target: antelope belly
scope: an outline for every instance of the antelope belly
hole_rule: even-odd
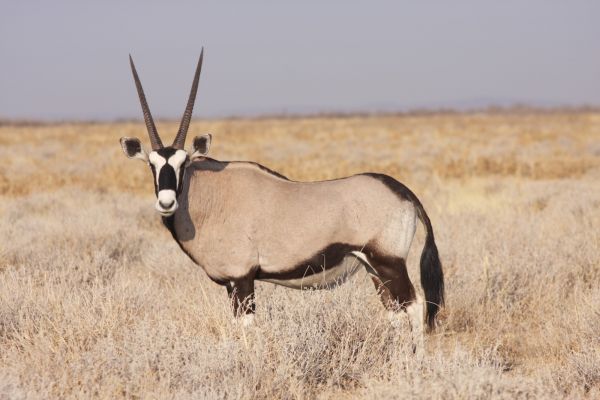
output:
[[[295,289],[328,289],[336,286],[344,282],[358,271],[362,264],[353,256],[346,256],[339,264],[316,273],[296,279],[286,279],[266,278],[257,280],[271,283]]]

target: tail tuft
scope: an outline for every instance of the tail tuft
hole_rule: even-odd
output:
[[[444,279],[442,267],[439,257],[432,230],[430,224],[426,224],[427,230],[427,238],[421,256],[420,266],[421,278],[421,283],[424,291],[426,303],[426,320],[428,328],[430,331],[435,329],[436,316],[440,309],[444,304]]]

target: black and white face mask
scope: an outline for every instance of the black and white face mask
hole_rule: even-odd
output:
[[[186,151],[175,149],[171,147],[167,147],[149,153],[148,158],[148,162],[153,174],[157,201],[155,205],[156,210],[163,216],[170,216],[177,210],[178,206],[177,197],[181,191],[183,180],[183,176],[188,155]]]

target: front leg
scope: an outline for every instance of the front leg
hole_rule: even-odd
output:
[[[254,286],[254,277],[248,277],[228,282],[226,286],[231,305],[236,319],[240,318],[244,327],[252,324],[255,311]]]

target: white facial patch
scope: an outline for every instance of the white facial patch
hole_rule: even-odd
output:
[[[187,156],[187,152],[183,150],[177,150],[170,158],[169,156],[168,162],[173,168],[175,171],[176,178],[177,182],[177,187],[179,187],[180,171],[180,169],[186,160]]]
[[[155,167],[155,173],[156,185],[158,185],[158,181],[160,173],[160,169],[166,164],[167,160],[156,152],[157,151],[153,151],[149,153],[148,158],[149,162]]]

